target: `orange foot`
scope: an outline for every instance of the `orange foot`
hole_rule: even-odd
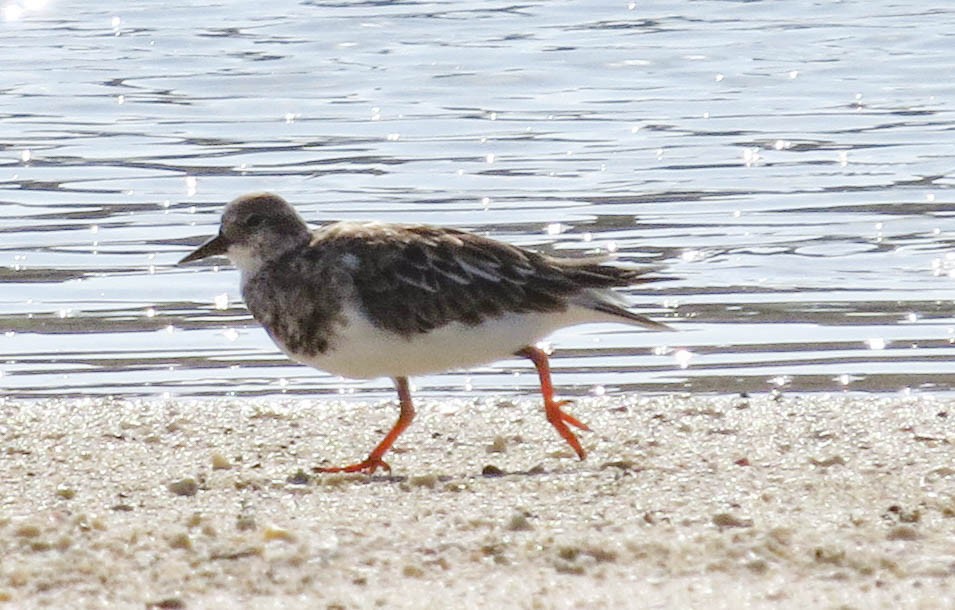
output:
[[[382,458],[398,437],[410,424],[414,417],[415,413],[410,393],[409,383],[406,377],[395,377],[394,381],[399,397],[400,414],[398,419],[389,432],[371,452],[366,459],[358,463],[342,467],[316,467],[312,469],[316,472],[325,473],[358,473],[373,474],[379,467],[391,473],[391,468]]]
[[[584,431],[590,431],[590,428],[573,416],[562,411],[561,407],[574,402],[571,400],[563,400],[555,401],[550,399],[545,401],[545,413],[547,419],[561,436],[574,450],[580,459],[585,459],[586,453],[575,434],[569,429],[568,424]]]
[[[342,467],[314,467],[313,471],[321,473],[356,473],[373,474],[379,467],[391,473],[391,466],[379,457],[370,456],[358,463]]]

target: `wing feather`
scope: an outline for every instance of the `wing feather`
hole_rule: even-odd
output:
[[[475,325],[508,312],[554,312],[564,310],[572,303],[619,315],[623,320],[646,320],[599,298],[600,289],[648,281],[642,275],[645,271],[606,266],[598,259],[558,259],[481,236],[452,229],[410,225],[340,223],[318,231],[311,247],[348,253],[358,261],[350,270],[358,297],[369,317],[376,325],[405,336],[426,332],[452,322]]]

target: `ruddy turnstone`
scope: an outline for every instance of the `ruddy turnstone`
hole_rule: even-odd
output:
[[[336,222],[312,231],[289,203],[271,193],[253,193],[236,198],[225,207],[219,233],[182,259],[179,264],[225,254],[241,272],[241,293],[249,310],[283,352],[296,361],[348,378],[391,377],[398,391],[400,412],[397,422],[365,459],[349,466],[317,469],[326,472],[373,472],[378,468],[391,469],[382,458],[415,416],[408,377],[476,366],[517,355],[531,359],[538,373],[546,418],[582,460],[587,455],[570,426],[589,431],[586,425],[560,408],[571,401],[555,399],[547,354],[534,344],[558,328],[590,322],[622,322],[659,330],[669,327],[624,309],[625,301],[610,289],[645,282],[648,269],[627,269],[604,265],[604,258],[555,258],[461,230],[429,226],[364,222]]]

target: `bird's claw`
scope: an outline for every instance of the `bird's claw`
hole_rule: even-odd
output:
[[[548,418],[553,424],[552,417],[556,418],[563,422],[571,425],[585,431],[591,430],[588,426],[573,416],[561,410],[562,406],[573,404],[575,401],[571,399],[565,399],[557,401],[553,401],[545,406]]]
[[[390,473],[391,469],[390,465],[380,457],[376,456],[370,456],[364,460],[355,464],[341,467],[316,467],[312,469],[319,473],[361,473],[371,475],[380,467]]]
[[[568,424],[582,430],[587,431],[591,430],[588,426],[573,416],[568,414],[561,410],[562,406],[572,403],[574,401],[565,399],[557,401],[551,400],[545,400],[545,411],[547,419],[552,425],[558,433],[572,448],[580,459],[585,459],[586,453],[575,434],[569,429]]]

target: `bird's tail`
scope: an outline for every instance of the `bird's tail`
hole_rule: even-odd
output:
[[[634,313],[611,301],[608,295],[618,296],[610,291],[599,291],[592,299],[589,303],[582,303],[587,307],[595,311],[611,316],[617,320],[631,323],[649,329],[662,331],[674,329],[668,325],[651,319],[647,317]]]

